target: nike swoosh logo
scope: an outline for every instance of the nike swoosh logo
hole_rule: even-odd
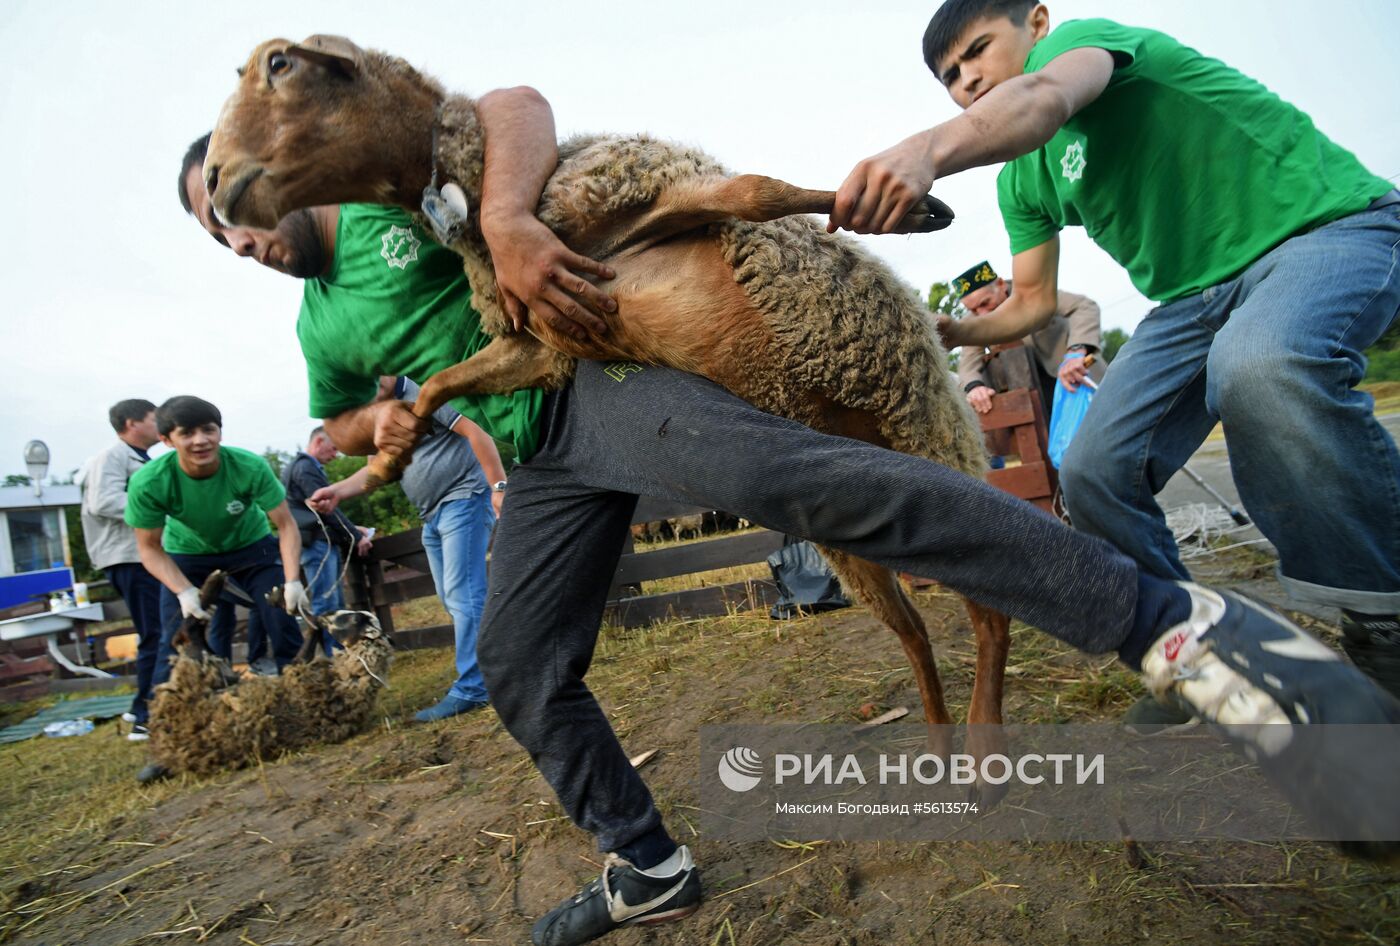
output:
[[[688,879],[690,871],[682,871],[678,882],[672,887],[657,897],[636,906],[629,905],[618,896],[617,901],[613,902],[610,897],[609,908],[610,916],[614,922],[620,923],[626,920],[644,913],[660,905],[680,891]]]
[[[1313,639],[1301,637],[1293,637],[1285,640],[1260,642],[1260,649],[1273,654],[1300,660],[1318,661],[1337,660],[1336,654],[1323,644]]]

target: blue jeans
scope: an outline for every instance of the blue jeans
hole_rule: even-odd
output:
[[[422,543],[428,559],[435,586],[454,624],[457,679],[448,694],[461,700],[484,701],[489,698],[477,657],[477,637],[486,596],[486,555],[495,519],[489,492],[483,492],[466,499],[450,500],[441,504],[425,522],[422,531]]]
[[[122,563],[104,568],[107,576],[126,604],[138,636],[137,659],[137,691],[130,710],[138,724],[145,725],[148,717],[148,707],[162,634],[160,603],[162,585],[138,563]]]
[[[1242,501],[1262,533],[1279,549],[1279,579],[1295,600],[1379,614],[1400,611],[1400,452],[1373,414],[1373,398],[1355,390],[1367,366],[1362,351],[1382,335],[1400,312],[1400,207],[1390,206],[1355,214],[1286,241],[1230,281],[1152,310],[1113,363],[1064,459],[1060,478],[1075,526],[1111,541],[1154,576],[1172,579],[1189,577],[1155,496],[1221,420],[1224,424],[1232,473]]]
[[[339,580],[342,562],[339,548],[322,539],[302,548],[301,563],[311,603],[311,612],[318,616],[330,614],[345,608],[343,590]],[[327,656],[331,656],[335,643],[329,633],[322,631],[322,646]]]
[[[303,548],[301,562],[311,603],[312,614],[320,616],[344,609],[343,591],[339,581],[342,563],[340,550],[323,539]]]
[[[171,557],[190,581],[198,588],[215,569],[223,569],[255,602],[249,613],[248,634],[251,643],[259,633],[266,632],[279,669],[294,659],[303,639],[293,618],[283,610],[266,603],[265,596],[274,586],[285,581],[278,543],[272,536],[267,536],[243,548],[215,555],[192,555],[172,553]],[[174,655],[173,639],[183,620],[178,600],[167,588],[162,587],[160,603],[162,632],[153,685],[158,685],[170,678],[170,658]],[[225,594],[213,616],[206,634],[210,649],[219,656],[231,660],[232,634],[235,622],[233,601]]]

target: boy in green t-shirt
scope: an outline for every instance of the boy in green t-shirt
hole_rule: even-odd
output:
[[[215,405],[194,396],[177,396],[166,401],[155,413],[160,440],[173,449],[142,467],[130,480],[124,521],[135,529],[142,565],[162,583],[161,605],[162,635],[153,684],[169,679],[173,637],[184,617],[210,618],[200,605],[198,586],[215,570],[222,569],[236,580],[256,602],[249,615],[250,638],[260,623],[266,633],[279,669],[295,657],[302,640],[292,615],[309,603],[300,578],[300,535],[286,503],[284,490],[264,458],[247,450],[221,445],[221,414]],[[218,607],[208,632],[211,650],[230,660],[233,607]],[[275,585],[285,582],[286,613],[268,604],[264,597]],[[278,529],[274,540],[269,522]]]
[[[1099,20],[1068,21],[1051,30],[1047,8],[1030,0],[949,0],[935,13],[924,37],[924,59],[964,113],[858,164],[839,191],[830,227],[882,233],[939,177],[1004,160],[997,192],[1012,251],[1016,292],[996,313],[942,325],[949,345],[984,345],[1019,338],[1053,316],[1061,228],[1079,225],[1128,272],[1141,293],[1161,303],[1142,321],[1108,374],[1060,471],[1075,526],[1108,539],[1159,578],[1188,578],[1155,495],[1223,420],[1235,483],[1255,523],[1280,552],[1279,578],[1294,599],[1342,608],[1343,643],[1357,664],[1400,695],[1400,452],[1374,416],[1372,397],[1353,389],[1365,372],[1364,351],[1388,329],[1400,308],[1400,193],[1316,129],[1309,117],[1252,79],[1155,31]]]

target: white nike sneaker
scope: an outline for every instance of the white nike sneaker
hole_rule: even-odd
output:
[[[1379,859],[1400,858],[1400,728],[1400,703],[1325,645],[1280,616],[1241,595],[1182,582],[1192,601],[1191,617],[1159,637],[1143,660],[1144,683],[1161,702],[1174,702],[1217,727],[1249,756],[1291,801],[1306,812],[1323,834],[1354,854]]]

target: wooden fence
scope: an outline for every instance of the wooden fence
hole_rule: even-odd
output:
[[[748,580],[666,593],[646,594],[646,585],[659,580],[761,562],[782,546],[783,536],[766,529],[713,538],[650,552],[636,552],[629,533],[611,585],[607,615],[608,621],[626,627],[644,626],[658,621],[719,615],[734,610],[766,607],[776,600],[776,589],[770,580]],[[394,628],[392,605],[436,594],[421,541],[420,528],[376,540],[368,557],[354,559],[347,575],[347,607],[375,612],[385,630],[394,631],[395,639],[410,647],[450,644],[454,638],[451,624],[400,632]],[[639,502],[631,522],[643,523],[697,513],[705,510],[643,497]]]

